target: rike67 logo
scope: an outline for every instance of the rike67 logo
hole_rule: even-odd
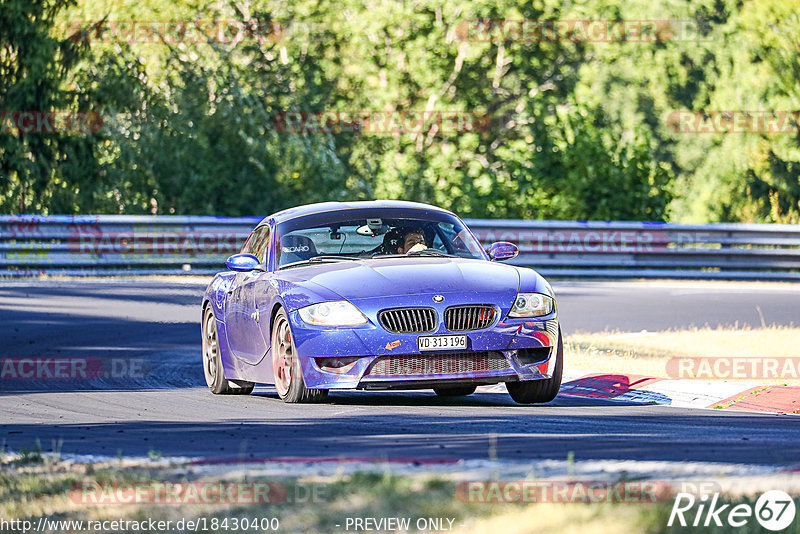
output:
[[[753,517],[765,529],[772,531],[781,531],[793,524],[796,513],[796,506],[792,497],[782,490],[770,490],[761,495],[753,505],[746,503],[732,505],[731,503],[723,504],[719,502],[720,493],[714,493],[709,502],[709,495],[703,495],[698,498],[694,495],[689,493],[677,493],[667,525],[671,528],[677,519],[677,524],[683,527],[690,526],[697,527],[722,526],[726,524],[732,527],[741,527],[747,525]]]

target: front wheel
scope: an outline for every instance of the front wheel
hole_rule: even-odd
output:
[[[273,375],[276,389],[279,396],[284,402],[293,403],[315,402],[323,399],[328,395],[328,390],[322,389],[310,389],[305,386],[289,322],[285,312],[282,308],[276,315],[273,325],[271,339],[271,346]]]
[[[507,391],[514,401],[524,404],[537,403],[546,403],[552,401],[557,395],[559,391],[562,379],[563,365],[563,342],[560,327],[555,357],[555,365],[551,379],[514,382],[506,382]]]

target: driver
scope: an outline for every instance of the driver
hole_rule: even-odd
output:
[[[422,251],[428,248],[425,242],[424,232],[418,228],[410,228],[403,231],[399,240],[400,245],[397,249],[397,254],[405,254]]]

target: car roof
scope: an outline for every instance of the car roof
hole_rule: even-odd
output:
[[[383,208],[402,208],[409,209],[432,210],[452,214],[449,210],[426,204],[408,201],[386,200],[376,200],[374,201],[332,202],[327,202],[304,205],[291,208],[275,213],[265,218],[260,225],[272,220],[277,224],[298,217],[330,211],[338,211],[358,209]]]

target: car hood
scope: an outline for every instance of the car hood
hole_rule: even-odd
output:
[[[454,258],[384,258],[359,261],[309,265],[278,271],[279,278],[295,285],[301,286],[320,295],[327,293],[322,288],[349,300],[406,295],[427,295],[456,293],[480,296],[491,295],[494,302],[503,301],[513,302],[519,287],[520,277],[516,267],[480,260]]]

